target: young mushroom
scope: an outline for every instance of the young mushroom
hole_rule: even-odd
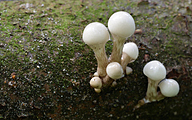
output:
[[[101,89],[95,88],[94,89],[96,93],[100,93],[101,91]]]
[[[106,43],[109,39],[109,33],[107,28],[101,23],[97,22],[93,22],[93,23],[88,24],[85,28],[83,32],[83,41],[92,48],[94,52],[97,60],[98,65],[97,69],[97,73],[100,77],[104,77],[106,74],[106,69],[108,62],[107,57],[105,51],[105,45]]]
[[[126,69],[126,75],[130,75],[128,74],[132,73],[133,69],[132,71],[132,68],[127,66]]]
[[[101,90],[100,88],[102,87],[102,80],[98,77],[94,77],[90,80],[90,84],[98,94],[99,92],[100,94]]]
[[[113,39],[113,48],[112,53],[110,58],[110,62],[116,62],[121,63],[121,59],[122,53],[123,45],[126,39],[127,38],[129,37],[134,33],[135,29],[135,23],[133,18],[129,13],[122,11],[120,11],[115,13],[109,18],[108,23],[108,27],[110,32],[111,32]]]
[[[177,83],[178,82],[172,79],[166,79],[164,80],[159,83],[159,87],[162,94],[163,95],[166,97],[172,97],[176,96],[179,92],[179,84]]]
[[[121,65],[117,62],[112,62],[109,64],[108,65],[106,69],[107,75],[111,78],[115,80],[118,79],[122,78],[124,75],[124,73]]]
[[[143,69],[143,73],[148,77],[148,86],[145,98],[143,98],[143,99],[139,101],[138,105],[136,105],[134,109],[138,108],[142,105],[146,103],[152,102],[154,101],[161,100],[161,96],[163,96],[157,92],[158,84],[158,83],[166,77],[166,70],[163,64],[160,62],[156,60],[152,60],[154,61],[151,61],[145,65]]]
[[[137,59],[139,52],[138,48],[136,44],[132,42],[131,42],[124,44],[122,57],[121,58],[121,64],[123,68],[124,71],[126,71],[126,68],[127,64],[133,62]]]
[[[112,86],[115,86],[116,82],[115,80],[122,78],[124,76],[124,72],[121,65],[117,62],[112,62],[109,64],[108,65],[106,69],[107,75],[103,80],[103,83],[107,86],[112,84]]]

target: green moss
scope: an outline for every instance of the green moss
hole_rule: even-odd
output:
[[[123,107],[121,108],[129,108],[129,110],[121,109],[127,112],[122,112],[119,119],[125,119],[120,117],[127,115],[127,113],[132,115],[138,113],[132,113],[131,108],[141,96],[140,93],[145,94],[143,85],[147,85],[146,81],[143,83],[143,79],[142,69],[146,61],[143,59],[146,53],[150,55],[150,60],[157,59],[170,67],[181,63],[181,58],[186,59],[191,58],[191,55],[186,52],[191,50],[190,45],[190,34],[191,27],[188,27],[188,33],[184,32],[185,19],[182,17],[176,20],[178,12],[173,9],[167,8],[167,6],[172,7],[177,4],[173,2],[161,4],[161,2],[156,5],[152,2],[141,5],[140,2],[136,2],[131,0],[127,1],[108,0],[98,1],[87,1],[81,2],[81,0],[40,0],[36,1],[32,0],[22,1],[18,1],[0,2],[0,69],[2,77],[0,78],[1,86],[5,92],[9,92],[5,95],[12,95],[16,89],[10,89],[7,84],[4,84],[4,81],[11,81],[11,73],[16,72],[18,85],[17,90],[17,97],[21,99],[26,98],[30,106],[31,100],[41,107],[45,106],[42,115],[49,113],[47,107],[43,102],[47,104],[51,103],[59,105],[62,103],[77,100],[81,101],[84,96],[91,102],[98,98],[102,106],[102,96],[109,97],[110,95],[111,99],[103,99],[109,102],[109,103],[120,96],[122,91],[123,96],[126,95],[125,99],[129,98],[129,100],[123,103],[119,102],[120,103],[115,103],[115,107],[118,108],[118,104],[121,103]],[[130,76],[126,76],[115,90],[110,90],[114,92],[109,95],[94,95],[89,87],[88,82],[93,74],[96,70],[97,66],[96,60],[94,56],[94,52],[82,41],[82,33],[85,26],[90,23],[95,21],[100,22],[107,26],[108,18],[115,12],[122,10],[126,11],[132,14],[135,20],[136,28],[144,31],[140,34],[136,34],[130,37],[127,41],[135,41],[140,48],[140,57],[134,62],[129,65],[134,69],[134,73]],[[63,106],[62,114],[71,114],[75,111],[79,112],[77,108],[72,109],[74,102],[72,106]],[[108,41],[106,45],[106,52],[108,56],[111,54],[112,48],[112,41]],[[96,114],[105,113],[105,107],[94,104],[92,106],[96,106],[104,111],[101,112],[93,112]],[[73,87],[71,81],[80,82],[77,86]],[[189,17],[191,11],[188,11],[182,15]],[[62,98],[67,92],[71,93],[67,97]],[[26,3],[34,7],[25,8]],[[80,93],[76,96],[71,96],[78,91]],[[164,17],[158,17],[163,14],[166,13]],[[126,106],[129,102],[133,105]],[[14,102],[9,105],[14,106]],[[127,79],[135,79],[131,81]],[[118,93],[117,97],[114,93]],[[9,96],[5,96],[11,100]],[[41,101],[44,97],[45,101]],[[78,102],[83,106],[82,102]],[[28,105],[27,109],[31,109]],[[80,118],[77,114],[77,119]],[[13,107],[14,110],[18,108]],[[115,111],[108,111],[112,113]],[[40,118],[39,116],[34,118]]]

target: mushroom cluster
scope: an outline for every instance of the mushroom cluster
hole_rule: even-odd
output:
[[[128,64],[133,62],[137,59],[139,52],[137,45],[133,42],[125,43],[126,39],[132,35],[135,31],[135,23],[133,18],[128,12],[120,11],[115,13],[109,18],[108,23],[108,28],[106,27],[102,23],[96,22],[91,23],[86,26],[83,32],[83,40],[94,52],[98,63],[97,67],[97,71],[94,73],[93,77],[90,81],[90,85],[94,88],[95,92],[100,93],[103,87],[114,86],[118,83],[115,81],[129,74],[133,71],[132,68],[128,67]],[[145,98],[144,98],[136,105],[134,109],[138,108],[142,105],[154,101],[158,101],[167,97],[172,97],[177,95],[179,91],[179,84],[175,80],[171,79],[166,79],[166,70],[163,64],[157,60],[153,60],[145,65],[143,69],[143,73],[148,77],[148,86]],[[105,52],[105,45],[110,38],[112,35],[113,46],[112,53],[108,58]],[[159,92],[158,90],[159,87]]]
[[[143,72],[148,78],[148,86],[145,98],[141,99],[135,107],[135,109],[138,108],[144,104],[149,103],[154,101],[158,101],[164,99],[166,97],[173,97],[177,95],[179,91],[179,85],[176,80],[170,79],[166,79],[166,70],[163,64],[160,62],[156,60],[154,60],[149,62],[144,66],[143,71]],[[157,91],[157,89],[159,86],[160,91]]]
[[[96,59],[97,59],[98,66],[97,64],[97,70],[94,75],[94,77],[90,80],[90,84],[98,94],[100,92],[102,87],[106,87],[112,85],[117,81],[115,80],[122,78],[125,74],[129,75],[132,71],[131,67],[127,67],[127,64],[132,62],[136,60],[138,56],[139,52],[138,48],[136,44],[132,42],[129,42],[125,44],[126,39],[132,35],[134,33],[135,29],[135,23],[133,18],[129,13],[122,11],[120,11],[115,13],[109,18],[108,23],[108,28],[103,25],[102,23],[96,22],[91,23],[86,26],[83,32],[83,41],[94,51]],[[110,39],[110,33],[113,39],[113,49],[110,57],[108,59],[105,50],[105,46],[106,42]]]

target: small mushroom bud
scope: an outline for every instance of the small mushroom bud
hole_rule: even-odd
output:
[[[102,87],[102,80],[98,77],[93,77],[90,81],[90,85],[94,88],[99,89]]]
[[[131,42],[124,44],[122,57],[121,58],[121,64],[123,68],[123,70],[127,70],[126,69],[127,64],[133,62],[137,59],[139,52],[138,48],[136,44],[132,42]]]
[[[127,75],[131,74],[133,70],[131,69],[133,68],[127,67],[126,68],[126,75]]]
[[[143,72],[148,78],[148,86],[146,96],[146,98],[144,98],[148,101],[156,101],[157,99],[157,95],[158,95],[157,91],[158,83],[163,79],[166,77],[166,70],[163,64],[160,62],[156,60],[152,60],[154,61],[151,61],[144,66]]]
[[[117,84],[117,82],[115,81],[113,81],[111,87],[115,87]]]
[[[95,77],[99,77],[99,76],[98,72],[96,72],[92,75]]]
[[[179,84],[177,83],[178,82],[172,79],[166,79],[164,80],[159,83],[159,87],[162,94],[166,97],[172,97],[176,96],[179,92]]]
[[[106,74],[106,69],[108,62],[107,57],[105,51],[105,45],[106,43],[109,39],[109,33],[107,28],[102,24],[98,22],[94,22],[89,24],[88,24],[85,28],[83,32],[83,41],[92,48],[94,52],[98,63],[97,72],[99,76],[104,77]]]
[[[126,38],[130,37],[134,32],[135,30],[135,23],[133,18],[129,13],[122,11],[120,11],[115,13],[109,18],[108,23],[108,27],[110,32],[111,32],[113,39],[113,48],[112,53],[110,59],[111,61],[109,62],[116,62],[120,63],[121,61],[122,52],[124,41],[125,43]]]
[[[96,93],[100,93],[101,91],[101,89],[94,88],[94,89]]]
[[[111,78],[115,80],[118,79],[122,78],[124,76],[123,72],[124,73],[121,65],[117,62],[113,62],[109,64],[108,65],[106,69],[107,75]]]

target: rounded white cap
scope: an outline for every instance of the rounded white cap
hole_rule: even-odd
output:
[[[104,44],[109,40],[109,33],[107,28],[101,23],[97,22],[93,22],[93,23],[88,24],[85,28],[83,32],[83,40],[87,45],[91,45]]]
[[[176,83],[178,82],[172,79],[166,79],[164,80],[159,83],[159,87],[162,94],[166,97],[172,97],[176,96],[179,92],[179,88],[180,90],[179,85],[180,84]]]
[[[127,66],[126,69],[126,75],[130,75],[128,74],[132,73],[133,69],[132,68]]]
[[[155,81],[164,79],[166,76],[166,70],[163,64],[160,62],[156,60],[154,60],[149,62],[144,66],[143,71],[143,73],[149,78],[152,80],[156,80]]]
[[[125,53],[133,59],[135,59],[133,60],[137,59],[139,52],[137,45],[133,42],[129,42],[129,43],[124,44],[123,51]]]
[[[93,77],[90,81],[90,85],[94,88],[100,89],[102,86],[102,82],[100,78],[98,77]]]
[[[124,76],[123,71],[123,69],[121,65],[117,62],[110,62],[112,63],[108,64],[108,67],[107,65],[106,71],[110,78],[114,79],[115,80],[120,78]]]
[[[133,18],[129,13],[122,11],[120,11],[115,13],[109,18],[108,22],[108,26],[109,30],[112,34],[118,35],[118,36],[126,38],[131,36],[134,33],[135,29],[135,23]]]

